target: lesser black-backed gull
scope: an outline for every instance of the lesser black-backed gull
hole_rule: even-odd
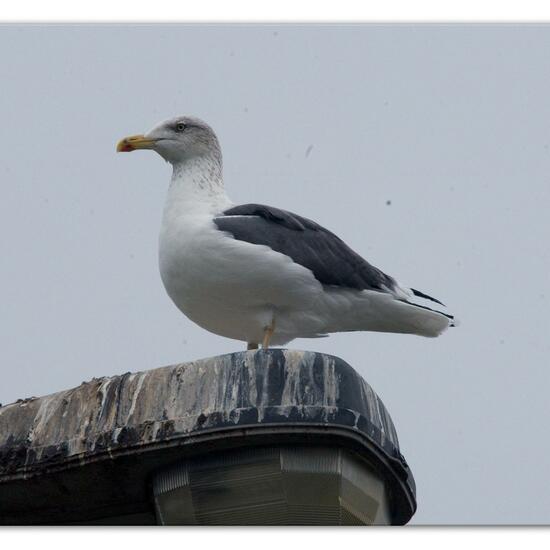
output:
[[[216,334],[246,342],[249,349],[285,344],[296,338],[311,338],[344,331],[372,331],[415,334],[434,338],[453,325],[453,317],[443,311],[441,302],[424,293],[398,284],[396,280],[370,264],[332,233],[313,221],[284,210],[259,204],[233,205],[224,191],[222,175],[222,156],[218,139],[210,126],[195,117],[180,116],[161,123],[144,135],[127,137],[118,143],[117,152],[151,148],[174,166],[164,211],[159,243],[159,260],[161,277],[167,292],[178,308],[195,323]]]

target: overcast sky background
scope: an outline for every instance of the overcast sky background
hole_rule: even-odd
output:
[[[399,280],[444,300],[462,322],[439,339],[369,333],[338,334],[322,340],[295,340],[290,347],[336,354],[355,367],[382,397],[396,424],[403,452],[418,483],[418,509],[412,524],[548,523],[550,516],[549,364],[550,180],[550,26],[494,26],[478,25],[230,26],[0,26],[0,173],[3,194],[0,202],[1,308],[0,327],[1,403],[66,389],[98,376],[137,371],[243,349],[243,344],[210,334],[185,319],[164,292],[157,267],[157,238],[170,167],[152,152],[115,155],[115,144],[122,136],[144,132],[161,120],[179,114],[198,114],[215,128],[223,146],[227,193],[236,202],[261,202],[295,211],[326,225],[371,262]]]

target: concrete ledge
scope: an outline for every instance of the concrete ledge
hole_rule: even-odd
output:
[[[89,523],[95,520],[102,523],[155,523],[149,480],[155,471],[185,457],[215,450],[294,442],[342,446],[351,449],[378,468],[389,486],[393,501],[392,523],[406,523],[416,510],[414,479],[400,452],[396,432],[385,407],[369,385],[347,364],[339,358],[316,353],[275,349],[236,353],[148,371],[92,380],[78,387],[40,398],[34,398],[0,408],[0,524]]]

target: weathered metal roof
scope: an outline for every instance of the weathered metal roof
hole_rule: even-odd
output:
[[[348,446],[379,468],[389,485],[394,503],[394,523],[407,523],[416,508],[414,479],[400,452],[394,425],[384,405],[372,389],[347,363],[336,357],[310,352],[273,349],[237,353],[141,372],[94,379],[75,388],[42,397],[20,401],[0,408],[0,523],[36,523],[81,522],[115,515],[142,514],[140,522],[147,522],[146,516],[153,513],[147,490],[147,481],[153,472],[182,456],[227,447],[273,444],[279,441],[320,442]]]

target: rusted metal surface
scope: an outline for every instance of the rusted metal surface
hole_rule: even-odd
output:
[[[398,485],[411,516],[415,508],[413,478],[400,452],[395,428],[384,406],[373,390],[352,368],[339,358],[317,353],[274,349],[236,353],[147,371],[91,380],[75,388],[43,397],[20,401],[0,408],[0,518],[12,518],[9,494],[10,488],[27,486],[32,491],[31,480],[40,481],[44,487],[70,469],[93,471],[98,475],[114,465],[126,465],[138,461],[145,476],[154,470],[155,465],[178,453],[177,448],[189,448],[210,441],[209,446],[223,446],[232,438],[240,445],[249,445],[255,434],[272,442],[279,434],[291,437],[327,437],[327,428],[334,432],[334,438],[348,439],[380,462]]]

